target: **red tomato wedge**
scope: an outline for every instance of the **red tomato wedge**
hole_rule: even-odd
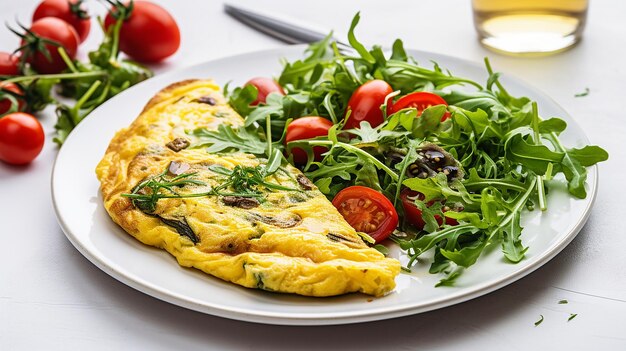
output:
[[[380,108],[384,103],[386,96],[393,92],[391,86],[386,82],[382,80],[372,80],[365,83],[355,90],[349,100],[346,112],[347,119],[343,129],[351,129],[360,127],[361,122],[366,121],[374,128],[384,122],[383,114]]]
[[[447,102],[441,97],[435,94],[428,92],[414,92],[401,97],[398,101],[388,106],[388,115],[390,115],[406,108],[416,108],[419,116],[428,107],[439,105],[444,105],[448,106]],[[450,117],[450,113],[446,111],[441,120],[444,121]]]
[[[372,237],[378,243],[389,237],[398,225],[398,215],[392,203],[381,193],[370,188],[362,186],[351,186],[340,191],[335,197],[332,202],[339,212],[344,218],[355,230],[366,233]]]
[[[332,122],[322,117],[312,116],[298,118],[288,125],[285,140],[285,144],[292,141],[308,139],[314,138],[320,136],[325,136],[328,134],[328,130],[333,126]],[[291,151],[294,157],[294,162],[297,164],[305,164],[307,161],[307,156],[305,151],[299,148],[293,148]],[[321,146],[315,146],[313,149],[316,161],[320,161],[322,157],[321,155],[329,149]]]

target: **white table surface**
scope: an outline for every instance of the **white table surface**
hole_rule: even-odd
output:
[[[505,57],[487,51],[477,43],[471,20],[470,2],[461,0],[375,1],[234,1],[286,14],[344,34],[355,11],[361,10],[362,20],[357,31],[363,42],[389,44],[398,36],[410,47],[459,57],[479,62],[488,54],[495,69],[521,77],[547,93],[571,113],[592,141],[609,150],[610,160],[600,166],[600,184],[597,200],[586,226],[565,250],[545,266],[517,282],[481,298],[436,311],[392,320],[340,326],[308,327],[271,326],[234,321],[206,315],[165,303],[128,287],[105,274],[83,257],[67,240],[56,221],[50,197],[50,176],[57,149],[52,139],[56,117],[50,109],[40,115],[46,134],[44,152],[28,167],[12,167],[0,162],[0,243],[0,342],[0,350],[135,349],[167,350],[282,349],[316,349],[499,350],[561,349],[574,350],[626,350],[626,241],[624,191],[626,116],[626,20],[626,1],[592,1],[583,42],[571,51],[554,56],[532,59]],[[284,45],[240,24],[223,13],[221,1],[160,0],[179,22],[183,41],[179,52],[154,70],[161,72],[224,56]],[[0,0],[0,19],[13,25],[16,18],[28,24],[37,0]],[[6,30],[0,28],[0,50],[11,51],[19,42]],[[98,28],[92,27],[93,33],[81,49],[82,56],[99,42]],[[90,1],[89,7],[101,15],[103,8],[98,2]],[[587,86],[590,90],[589,96],[576,98]],[[541,314],[546,318],[540,326],[533,326]],[[571,312],[579,314],[574,320],[566,322]],[[569,304],[556,303],[565,298]]]

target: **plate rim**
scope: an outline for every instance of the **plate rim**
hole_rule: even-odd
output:
[[[81,241],[76,234],[72,232],[60,213],[55,186],[58,161],[65,148],[61,147],[55,158],[50,180],[52,201],[56,219],[65,235],[75,248],[94,265],[110,276],[124,284],[147,295],[172,304],[199,312],[225,318],[249,322],[278,325],[333,325],[366,322],[394,318],[426,312],[462,303],[487,294],[506,286],[530,274],[547,263],[564,249],[577,235],[587,222],[596,199],[599,177],[597,165],[586,168],[593,179],[593,183],[587,179],[588,191],[588,202],[576,223],[569,232],[562,234],[560,239],[544,250],[531,262],[509,273],[504,277],[479,284],[468,291],[455,293],[442,298],[432,298],[430,302],[416,306],[403,304],[391,307],[383,307],[373,310],[357,310],[343,313],[339,316],[328,313],[294,313],[259,311],[252,311],[242,308],[221,306],[185,296],[162,288],[141,278],[118,269],[114,263],[89,250]],[[254,55],[269,54],[286,55],[291,50],[305,50],[307,44],[299,44],[261,50],[249,51],[234,55],[219,57],[176,69],[159,75],[160,79],[165,80],[182,72],[226,59],[234,59]],[[505,74],[526,89],[536,92],[566,113],[583,134],[579,135],[585,142],[589,143],[588,137],[568,112],[549,95],[513,74]],[[437,57],[460,62],[473,66],[479,66],[476,62],[458,57],[408,48],[405,51],[425,56]],[[85,124],[81,122],[69,136],[68,141],[81,130]],[[146,80],[121,93],[124,94],[151,80]],[[93,112],[115,99],[115,97],[96,108]]]

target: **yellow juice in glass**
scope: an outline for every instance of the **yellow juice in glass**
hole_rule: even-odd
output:
[[[519,54],[538,55],[559,52],[571,47],[579,41],[585,24],[588,5],[588,0],[472,0],[474,21],[481,43],[487,47],[496,51],[512,54]]]

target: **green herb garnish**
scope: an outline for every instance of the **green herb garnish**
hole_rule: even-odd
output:
[[[192,194],[181,194],[177,192],[175,188],[179,188],[188,185],[198,185],[203,186],[207,184],[199,180],[191,179],[197,172],[185,173],[172,177],[168,180],[169,166],[163,172],[153,177],[146,179],[135,186],[130,194],[122,194],[121,196],[132,199],[133,204],[144,212],[151,213],[155,211],[158,200],[165,198],[183,198],[207,196],[213,193],[209,192]]]
[[[544,320],[544,316],[542,315],[540,315],[540,319],[534,323],[535,327],[541,324]]]
[[[221,178],[221,184],[205,192],[193,193],[178,193],[178,189],[188,185],[207,186],[205,182],[193,178],[199,172],[191,172],[173,176],[170,173],[171,164],[161,173],[143,181],[133,188],[130,194],[126,193],[120,196],[130,198],[135,206],[144,212],[149,214],[154,213],[158,200],[168,198],[190,198],[212,196],[227,196],[252,197],[263,200],[264,195],[263,190],[299,191],[299,189],[284,186],[267,181],[266,178],[272,175],[280,168],[282,160],[282,154],[276,149],[266,164],[253,167],[237,165],[231,170],[221,166],[212,165],[207,168]]]
[[[574,96],[577,97],[583,97],[587,96],[590,92],[590,90],[587,86],[584,91],[580,93],[575,94]]]
[[[569,322],[570,321],[576,317],[578,315],[576,314],[570,314],[570,315],[567,321]]]
[[[568,304],[568,300],[561,300],[557,302],[559,303],[557,304]]]

